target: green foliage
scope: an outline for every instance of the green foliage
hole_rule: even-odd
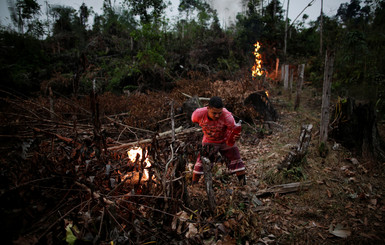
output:
[[[37,21],[37,19],[33,20],[36,17],[40,15],[40,6],[36,0],[17,0],[15,5],[13,1],[10,1],[11,6],[9,6],[10,13],[11,19],[16,27],[18,28],[19,32],[20,33],[24,33],[24,28],[26,24],[30,25],[34,24],[32,23]]]
[[[262,43],[261,51],[267,71],[274,70],[276,58],[282,58],[283,40],[285,25],[284,13],[281,1],[271,1],[261,10],[261,0],[248,0],[242,1],[246,11],[238,15],[234,24],[224,31],[220,25],[216,11],[204,0],[182,0],[179,5],[180,17],[172,24],[163,16],[167,3],[163,0],[126,0],[120,5],[112,5],[112,1],[104,1],[103,14],[94,16],[94,24],[90,31],[87,22],[94,12],[83,3],[78,10],[63,6],[56,6],[49,9],[48,21],[40,21],[40,5],[34,0],[17,0],[11,16],[15,24],[25,36],[14,37],[18,46],[21,39],[25,38],[25,42],[34,39],[28,46],[38,45],[24,54],[10,48],[11,44],[4,45],[4,56],[2,65],[8,84],[28,85],[36,88],[44,80],[49,80],[57,74],[70,74],[81,77],[85,91],[94,77],[103,76],[103,89],[120,91],[125,86],[137,87],[141,84],[152,86],[164,85],[181,76],[186,76],[191,69],[206,73],[233,74],[238,70],[252,65],[254,57],[252,55],[253,45],[257,40]],[[385,28],[385,3],[381,1],[371,1],[354,0],[341,5],[336,16],[323,16],[323,52],[327,49],[334,49],[336,53],[332,89],[337,92],[353,85],[385,86],[385,38],[384,32]],[[324,53],[320,55],[320,18],[305,25],[306,16],[301,20],[290,25],[287,49],[287,60],[293,64],[306,62],[305,78],[317,86],[322,86],[324,65]],[[65,82],[71,85],[73,77]],[[35,38],[47,38],[40,42]],[[374,100],[379,100],[376,93]],[[85,61],[80,60],[84,55]],[[8,32],[12,36],[16,33]]]
[[[291,166],[289,169],[285,168],[279,171],[276,169],[270,169],[266,174],[264,180],[265,180],[267,184],[271,185],[282,184],[293,182],[297,182],[308,179],[307,178],[303,165],[305,163],[298,163],[294,166]],[[305,159],[303,162],[306,161]]]
[[[231,72],[234,72],[240,69],[238,62],[238,61],[233,55],[229,55],[231,56],[227,59],[223,57],[220,57],[217,59],[218,63],[218,69],[223,70],[227,70]]]
[[[0,31],[0,46],[3,47],[0,59],[2,78],[2,83],[3,89],[13,89],[22,93],[27,93],[31,91],[36,91],[39,89],[41,80],[45,78],[46,71],[46,67],[49,62],[48,56],[43,48],[41,41],[31,36],[19,34],[14,32]]]
[[[163,44],[160,40],[162,40],[162,34],[159,29],[159,25],[153,24],[144,24],[141,30],[134,30],[131,34],[135,40],[140,44],[140,48],[136,56],[139,66],[144,68],[153,67],[155,64],[161,67],[165,67],[166,63],[164,57],[165,52],[165,48]]]
[[[282,172],[283,177],[287,180],[298,182],[302,180],[306,180],[306,176],[302,167],[300,166],[296,166],[289,169],[283,169]]]
[[[161,17],[164,12],[164,11],[167,6],[164,2],[163,0],[126,0],[123,2],[132,8],[132,13],[140,18],[142,23],[147,24],[148,24],[152,22],[157,22]]]

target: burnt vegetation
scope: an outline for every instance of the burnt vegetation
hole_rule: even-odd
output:
[[[385,5],[383,1],[365,1],[353,0],[340,6],[335,16],[327,16],[308,22],[306,16],[290,25],[288,40],[283,40],[285,33],[284,11],[281,1],[243,1],[245,10],[237,16],[236,21],[225,28],[220,25],[217,14],[206,1],[181,1],[178,9],[180,16],[172,23],[164,19],[166,5],[164,1],[125,1],[118,7],[105,0],[101,16],[84,4],[77,10],[66,6],[38,6],[37,1],[9,0],[12,26],[1,26],[0,35],[1,86],[0,91],[0,226],[5,244],[220,244],[350,244],[381,243],[385,242],[384,217],[384,139],[385,135],[384,118],[385,68],[383,42]],[[227,172],[225,158],[208,153],[208,179],[201,179],[198,185],[191,186],[192,168],[201,149],[201,129],[191,123],[191,114],[195,108],[205,106],[210,96],[220,96],[237,121],[243,121],[241,138],[238,143],[247,171],[247,186],[241,186],[236,177]],[[319,142],[325,50],[335,52],[330,101],[329,139],[325,142]],[[255,41],[261,42],[262,76],[252,77],[250,69],[256,60],[252,52]],[[281,68],[286,65],[289,70],[286,75]],[[136,150],[132,157],[127,154],[130,150]]]

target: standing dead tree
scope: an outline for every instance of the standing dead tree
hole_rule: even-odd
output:
[[[330,113],[329,108],[330,105],[331,87],[333,71],[334,57],[334,51],[328,50],[326,53],[325,61],[324,80],[323,87],[322,102],[321,113],[320,134],[320,142],[321,144],[325,144],[328,138],[329,117]]]
[[[300,98],[303,84],[304,80],[304,72],[305,64],[301,64],[298,68],[299,77],[298,78],[296,92],[296,97],[294,109],[297,110],[299,106],[300,102]]]

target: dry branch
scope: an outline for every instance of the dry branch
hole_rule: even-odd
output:
[[[107,116],[106,117],[107,119],[112,122],[123,127],[136,130],[141,131],[148,133],[155,133],[155,132],[148,130],[135,127],[124,124],[113,119]]]
[[[88,192],[93,195],[94,198],[98,200],[101,198],[101,195],[99,193],[91,191],[92,190],[85,185],[76,181],[75,183],[79,186],[83,188]],[[102,197],[102,199],[106,204],[112,205],[115,203],[109,200],[104,197]]]
[[[47,135],[56,137],[57,138],[66,142],[67,143],[73,143],[74,141],[73,139],[59,135],[59,134],[48,132],[44,130],[37,128],[33,128],[34,131],[39,133],[43,133]]]
[[[152,142],[153,139],[145,139],[137,141],[127,143],[117,146],[108,147],[107,149],[111,151],[114,150],[118,150],[124,148],[128,148],[135,145],[147,144],[151,142]],[[182,127],[179,127],[175,129],[176,136],[180,136],[186,134],[194,132],[198,132],[202,130],[201,129],[195,128],[189,128],[185,130],[182,130]],[[172,132],[172,130],[170,130],[158,134],[157,138],[159,139],[163,139],[164,138],[169,137]]]
[[[196,97],[200,100],[209,101],[210,99],[211,98],[200,97]],[[181,92],[183,95],[189,98],[192,98],[193,96],[186,94],[182,92]]]

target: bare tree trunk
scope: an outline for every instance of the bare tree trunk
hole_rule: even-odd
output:
[[[49,94],[50,110],[50,116],[51,120],[53,120],[55,116],[54,107],[53,93],[51,87],[49,87]]]
[[[304,78],[304,72],[305,64],[301,64],[298,68],[299,77],[297,82],[296,97],[295,106],[294,108],[295,110],[298,109],[300,102],[300,97],[302,89]]]
[[[284,89],[286,90],[288,89],[289,75],[289,65],[285,65],[284,74]]]
[[[286,62],[286,58],[287,46],[287,41],[288,25],[288,18],[289,6],[290,0],[288,0],[287,5],[286,17],[285,28],[284,46],[284,62]]]
[[[290,70],[289,71],[289,89],[290,87],[289,92],[289,100],[291,100],[292,91],[293,83],[294,70],[292,69]]]
[[[285,64],[282,64],[281,67],[281,79],[279,80],[284,81],[285,68]]]
[[[320,29],[320,42],[319,53],[322,57],[322,41],[323,25],[323,8],[324,2],[325,1],[321,0],[321,14]]]
[[[96,81],[94,78],[93,83],[93,88],[90,95],[91,108],[92,116],[93,128],[94,138],[93,140],[96,147],[95,152],[95,154],[98,160],[100,160],[103,144],[102,145],[101,123],[100,118],[99,103],[96,88]],[[106,151],[107,150],[106,145],[104,145],[104,150]]]
[[[331,91],[332,77],[333,73],[334,57],[334,51],[328,50],[326,52],[325,62],[324,75],[323,91],[322,98],[321,116],[320,129],[320,143],[326,143],[326,142],[328,138],[329,116],[330,113],[329,110]]]

